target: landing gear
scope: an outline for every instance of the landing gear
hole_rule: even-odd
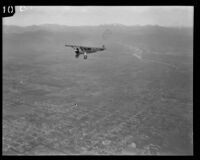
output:
[[[79,54],[76,54],[75,57],[78,58],[79,56]]]
[[[87,59],[87,54],[88,53],[84,52],[84,59]]]
[[[87,55],[84,55],[84,59],[87,59]]]

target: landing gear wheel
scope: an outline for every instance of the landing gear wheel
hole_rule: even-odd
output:
[[[87,55],[84,55],[84,59],[87,59]]]
[[[79,56],[79,54],[76,54],[75,57],[78,58]]]

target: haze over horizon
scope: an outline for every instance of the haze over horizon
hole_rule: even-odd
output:
[[[15,16],[6,18],[3,19],[3,25],[29,26],[34,25],[55,24],[59,25],[74,26],[90,26],[109,25],[111,24],[129,26],[135,26],[156,25],[164,27],[193,27],[193,6],[36,6],[17,6]]]
[[[42,24],[34,25],[35,24],[25,26],[10,24],[3,24],[3,26],[7,27],[5,26],[22,27],[22,28],[25,27],[42,26],[52,26],[50,25],[54,26],[69,27],[93,27],[108,26],[114,26],[118,27],[116,26],[131,27],[155,27],[170,28],[186,28],[191,29],[194,27],[192,26],[169,26],[153,25],[148,24],[144,25],[126,25],[115,23],[104,24],[94,25],[76,25],[78,26],[72,25],[59,24],[51,23],[44,23],[46,24]]]

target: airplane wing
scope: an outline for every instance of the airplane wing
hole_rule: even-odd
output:
[[[65,45],[66,47],[79,48],[83,50],[97,49],[102,49],[99,47],[90,47],[84,46],[70,45]],[[105,48],[104,44],[103,47],[104,48]]]
[[[66,47],[79,48],[80,48],[80,46],[72,45],[65,45]]]
[[[85,59],[88,59],[86,58],[87,54],[89,54],[94,53],[98,51],[102,51],[105,50],[105,46],[103,44],[102,48],[98,47],[88,47],[84,46],[70,45],[64,45],[67,47],[72,47],[78,55],[78,52],[80,54],[84,54]]]
[[[70,45],[64,45],[67,47],[72,47],[74,50],[76,54],[76,58],[81,54],[85,55],[84,56],[84,59],[87,59],[87,54],[90,54],[98,51],[102,51],[106,49],[104,45],[101,47],[103,48],[99,47],[88,47],[84,46]]]
[[[67,47],[72,47],[73,49],[77,49],[77,48],[83,51],[85,51],[89,49],[91,49],[91,47],[80,46],[74,45],[64,45]]]

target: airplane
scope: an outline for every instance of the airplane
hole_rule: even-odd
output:
[[[67,47],[72,47],[73,48],[75,53],[76,53],[75,57],[78,58],[80,54],[83,54],[84,55],[84,59],[87,59],[87,54],[90,54],[98,51],[102,51],[106,49],[104,45],[101,47],[103,48],[99,47],[89,47],[83,46],[69,45],[64,45]]]

